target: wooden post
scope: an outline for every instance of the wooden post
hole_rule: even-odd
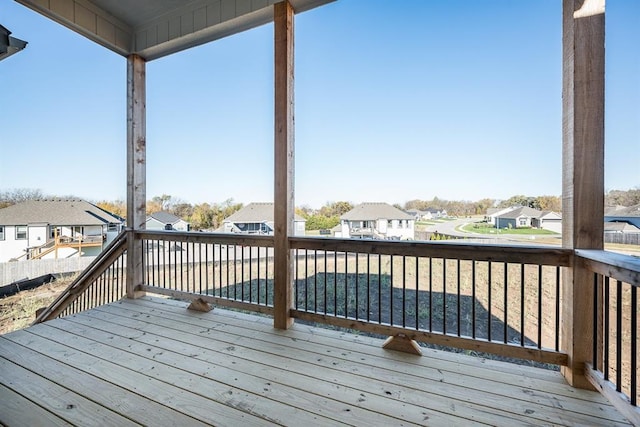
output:
[[[127,256],[127,298],[136,298],[142,296],[144,292],[135,291],[137,286],[143,284],[142,255],[142,241],[134,239],[133,231],[145,228],[146,214],[146,70],[146,61],[138,55],[133,54],[127,57],[127,229],[129,230]]]
[[[603,249],[604,207],[604,50],[605,0],[563,0],[563,225],[563,246],[570,249]],[[593,274],[575,263],[573,267],[564,269],[562,296],[563,324],[562,329],[562,350],[568,354],[569,364],[561,370],[570,385],[581,388],[593,388],[584,375],[584,363],[591,361],[593,342]]]
[[[293,319],[289,316],[292,305],[293,267],[288,237],[292,234],[294,215],[294,74],[293,64],[294,52],[293,26],[294,12],[288,0],[274,5],[275,100],[274,173],[274,319],[274,327],[284,330],[293,324]]]

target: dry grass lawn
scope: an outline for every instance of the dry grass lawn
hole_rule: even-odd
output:
[[[55,282],[41,286],[31,290],[23,291],[11,296],[0,298],[0,334],[3,334],[27,327],[35,320],[35,313],[37,309],[48,306],[72,281],[73,277],[55,280]]]

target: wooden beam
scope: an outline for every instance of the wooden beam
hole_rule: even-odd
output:
[[[345,328],[378,335],[388,335],[393,336],[401,334],[412,340],[444,346],[494,354],[506,357],[559,365],[566,365],[568,360],[567,355],[556,351],[496,342],[492,342],[482,339],[461,336],[461,337],[446,334],[415,330],[384,324],[372,323],[351,318],[338,317],[299,310],[291,310],[291,314],[296,318],[306,321],[313,322]]]
[[[603,249],[604,193],[604,50],[605,0],[563,0],[563,225],[563,247],[570,249]],[[585,364],[591,360],[593,340],[593,274],[575,262],[573,268],[564,269],[562,296],[563,294],[562,350],[568,354],[569,362],[561,371],[571,385],[582,388],[594,388],[585,376]]]
[[[613,406],[635,426],[640,425],[640,409],[636,406],[632,406],[630,400],[622,393],[618,392],[613,384],[609,381],[605,380],[601,372],[595,370],[589,363],[584,371],[588,379],[594,387],[597,390],[606,397]]]
[[[127,228],[134,231],[145,228],[146,214],[146,63],[144,59],[134,54],[127,57]],[[128,240],[127,259],[127,297],[134,298],[144,295],[135,288],[143,283],[142,258],[142,241],[134,238],[133,232]]]
[[[274,177],[274,327],[285,330],[293,324],[293,319],[288,311],[292,306],[293,280],[293,267],[288,237],[292,235],[294,214],[294,27],[294,11],[288,0],[274,5],[275,96]]]

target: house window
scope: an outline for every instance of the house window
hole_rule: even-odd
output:
[[[392,220],[388,220],[388,227],[391,228],[393,227],[393,222]]]
[[[519,221],[519,226],[527,226],[527,219],[525,218],[520,218]]]
[[[116,223],[109,223],[108,226],[107,231],[110,232],[118,232],[119,230],[118,224]]]
[[[15,227],[16,231],[16,240],[26,240],[27,238],[27,226],[17,226]]]
[[[5,235],[4,226],[0,226],[0,241],[3,240],[5,240]]]
[[[61,236],[61,227],[50,226],[50,239],[53,239]]]

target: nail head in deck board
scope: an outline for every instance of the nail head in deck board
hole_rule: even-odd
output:
[[[205,319],[213,316],[219,319],[224,319],[228,316],[216,316],[212,314],[198,314],[197,319],[185,313],[176,312],[177,308],[170,307],[176,302],[161,300],[158,304],[147,299],[138,301],[125,300],[120,304],[106,306],[99,311],[108,317],[108,321],[123,324],[127,322],[126,318],[130,318],[130,326],[135,326],[142,320],[151,324],[145,330],[151,333],[165,334],[164,330],[175,329],[176,339],[190,341],[195,345],[211,348],[211,345],[202,343],[203,338],[212,339],[212,334],[202,334],[202,327],[207,323]],[[300,354],[292,349],[282,348],[282,346],[295,347],[301,342],[316,354],[325,354],[326,346],[314,344],[314,336],[293,341],[287,337],[295,331],[278,331],[262,323],[258,317],[250,323],[233,327],[233,331],[220,325],[220,320],[215,321],[215,339],[228,342],[219,346],[218,351],[225,352],[227,347],[235,348],[229,354],[238,357],[250,357],[246,355],[256,353],[256,358],[261,359],[260,351],[269,351],[273,355],[285,353],[281,361],[273,361],[272,369],[278,369],[281,365],[297,366]],[[448,401],[458,398],[467,399],[466,404],[479,399],[489,406],[498,404],[502,408],[502,400],[513,398],[509,396],[529,396],[522,393],[529,386],[515,385],[520,383],[517,376],[499,383],[499,380],[509,375],[500,375],[498,366],[491,368],[486,381],[479,383],[466,370],[458,375],[448,375],[448,378],[460,377],[453,382],[460,382],[474,392],[470,395],[458,392],[456,388],[451,389],[452,384],[424,382],[429,378],[419,375],[425,371],[407,372],[399,387],[411,384],[414,391],[407,390],[404,394],[413,393],[427,384],[432,384],[428,389],[430,394],[439,394]],[[536,402],[544,396],[549,396],[548,407],[535,408],[540,404],[535,403],[525,406],[517,400],[508,405],[509,410],[519,413],[532,406],[535,411],[534,417],[549,422],[555,419],[556,403],[559,399],[565,408],[570,408],[577,404],[577,414],[572,415],[584,423],[601,413],[606,413],[608,405],[600,395],[570,388],[554,382],[546,384],[542,382],[530,395]],[[347,370],[350,364],[357,366],[359,372],[368,371],[367,362],[359,362],[360,358],[354,358],[349,362],[344,361],[334,367],[329,360],[325,367],[332,369],[340,368],[340,377],[353,377]],[[135,307],[140,305],[163,306],[167,308],[158,311],[149,319],[143,320],[140,316],[134,317],[138,311]],[[463,355],[451,354],[451,357],[458,359],[466,358],[470,360],[473,372],[483,370],[483,361]],[[363,380],[362,390],[371,391],[372,384],[376,383],[381,375],[373,373]],[[536,368],[521,367],[500,362],[492,362],[497,365],[503,365],[510,369],[522,370],[522,375],[527,376]],[[247,328],[255,330],[256,326],[267,329],[265,337],[253,333],[251,339],[247,338]],[[553,397],[557,391],[545,391],[563,388],[567,391],[567,397]],[[482,394],[475,396],[480,389],[485,393],[501,392],[501,397],[487,397]],[[587,407],[582,407],[577,403],[586,398],[591,400]],[[306,375],[319,375],[317,367]],[[310,355],[305,363],[314,363],[314,357]],[[139,339],[153,340],[152,336],[148,334]],[[398,357],[391,357],[387,355],[384,359],[398,360]],[[179,326],[171,329],[172,322],[178,322]],[[569,396],[581,396],[577,401]],[[410,404],[422,404],[419,399]],[[131,307],[127,310],[122,312],[123,306]],[[410,359],[416,361],[423,358],[412,358]],[[332,331],[320,331],[325,334]],[[96,313],[95,309],[88,314]],[[382,383],[379,390],[384,389]],[[465,405],[464,401],[457,405]],[[558,379],[563,378],[557,373]],[[340,350],[333,349],[340,354]],[[496,407],[493,411],[500,411]],[[448,357],[448,353],[442,353]]]
[[[191,423],[196,421],[163,405],[152,402],[139,395],[133,394],[116,385],[85,374],[76,368],[62,363],[58,363],[29,348],[5,340],[0,347],[0,356],[10,358],[16,363],[30,370],[31,372],[74,391],[107,408],[111,408],[118,413],[143,424],[150,425],[161,425],[165,419],[171,419],[183,423]]]
[[[407,423],[438,425],[481,423],[496,425],[538,424],[555,422],[609,425],[622,424],[621,416],[600,394],[571,388],[558,382],[546,370],[538,379],[534,374],[538,369],[507,364],[427,349],[431,357],[416,357],[380,349],[382,340],[313,328],[299,324],[288,330],[275,330],[269,319],[218,310],[207,313],[186,311],[187,303],[147,297],[136,300],[128,299],[34,327],[41,350],[63,360],[60,351],[52,351],[49,341],[38,337],[50,333],[44,330],[61,330],[58,341],[70,340],[71,347],[66,347],[72,360],[87,351],[114,361],[118,352],[143,354],[152,349],[148,358],[162,351],[153,361],[156,370],[161,362],[195,374],[206,369],[208,381],[215,379],[218,371],[227,383],[234,384],[237,377],[240,388],[244,378],[260,378],[244,390],[252,395],[248,388],[274,381],[284,385],[270,388],[284,404],[290,387],[316,394],[323,410],[333,405],[328,399],[370,411],[372,419],[381,411]],[[300,396],[291,402],[292,410],[306,412],[299,407],[311,398]],[[106,356],[102,355],[103,346],[88,341],[103,343],[111,348]],[[319,415],[315,412],[307,414],[310,424]],[[14,336],[33,335],[28,328]],[[375,421],[355,423],[361,425],[375,425]],[[430,419],[419,422],[423,412]],[[66,324],[79,325],[75,328],[64,329]],[[85,361],[77,367],[88,370]],[[187,385],[197,390],[197,382]],[[85,355],[86,362],[96,359]],[[59,350],[66,346],[54,343]],[[355,419],[366,416],[360,412]],[[126,369],[132,375],[142,375]]]
[[[43,408],[73,424],[82,425],[129,425],[133,426],[137,424],[105,407],[86,398],[78,392],[73,391],[42,376],[37,375],[13,362],[0,358],[0,366],[1,380],[5,387],[10,388],[23,396],[27,395]],[[49,363],[46,358],[42,358],[42,363]],[[0,408],[2,400],[0,398]]]

